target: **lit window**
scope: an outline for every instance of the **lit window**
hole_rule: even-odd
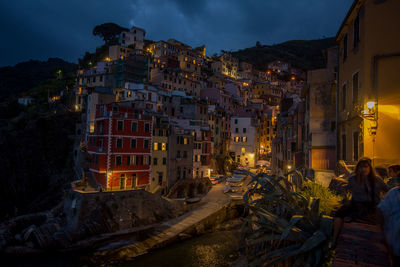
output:
[[[90,133],[94,133],[95,127],[94,123],[90,123]]]
[[[188,144],[188,138],[185,137],[184,139],[184,143],[185,145]]]
[[[243,142],[247,142],[247,137],[243,137]]]
[[[237,137],[239,136],[235,137],[235,142],[239,142],[239,137]]]
[[[129,165],[136,165],[136,157],[137,156],[134,155],[130,156],[129,161],[130,159]]]
[[[158,145],[158,144],[156,141],[154,144],[154,151],[155,151],[159,150]]]
[[[162,143],[162,151],[166,151],[166,143]]]

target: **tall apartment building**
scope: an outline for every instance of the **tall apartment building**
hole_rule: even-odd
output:
[[[263,157],[267,159],[271,159],[272,153],[272,141],[274,137],[275,139],[276,133],[276,124],[277,108],[274,106],[266,106],[263,111],[260,121],[259,137],[260,139],[260,156],[263,155]]]
[[[400,116],[400,36],[398,32],[400,25],[399,15],[400,1],[390,0],[355,0],[344,20],[336,36],[336,40],[339,44],[339,62],[337,100],[338,136],[338,159],[344,160],[348,163],[355,163],[361,156],[367,156],[373,159],[375,165],[382,165],[400,162],[400,144],[399,140],[400,132],[399,120]]]
[[[154,192],[161,189],[161,193],[166,193],[168,186],[168,178],[169,174],[168,170],[169,162],[168,157],[168,153],[169,147],[168,140],[170,133],[169,118],[162,116],[155,116],[153,117],[152,154],[151,170],[150,185],[150,191]]]
[[[185,179],[193,179],[193,135],[191,130],[181,127],[175,123],[171,123],[171,130],[168,139],[169,148],[168,151],[168,191],[178,180]]]
[[[336,89],[336,82],[337,60],[338,50],[336,46],[325,51],[326,59],[326,68],[308,71],[307,76],[307,86],[305,86],[303,93],[306,102],[305,125],[305,151],[305,161],[306,165],[309,169],[320,170],[335,170],[336,166],[336,103],[335,99]]]
[[[143,111],[133,109],[129,103],[121,102],[117,103],[97,105],[96,109],[95,124],[94,132],[89,135],[88,140],[88,152],[91,156],[90,170],[93,174],[99,184],[106,190],[120,190],[140,188],[147,186],[150,182],[150,169],[152,140],[152,118],[143,114]]]
[[[231,136],[230,149],[231,157],[238,163],[243,166],[251,167],[255,167],[255,165],[259,155],[259,144],[258,131],[259,123],[253,113],[240,110],[231,117]]]

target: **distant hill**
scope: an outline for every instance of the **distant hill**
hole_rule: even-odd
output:
[[[27,91],[38,85],[45,80],[55,77],[56,70],[62,70],[63,73],[72,73],[76,71],[77,65],[73,63],[67,62],[59,58],[50,58],[46,61],[31,60],[19,63],[14,66],[0,67],[0,101],[11,96],[16,96],[23,92]]]
[[[294,67],[300,68],[304,70],[308,70],[320,68],[324,66],[324,59],[322,51],[327,48],[332,47],[336,45],[334,38],[324,38],[326,39],[308,40],[294,40],[274,45],[261,45],[259,44],[253,47],[232,52],[233,55],[241,60],[251,63],[258,69],[266,71],[268,63],[276,60],[280,60],[288,62]]]

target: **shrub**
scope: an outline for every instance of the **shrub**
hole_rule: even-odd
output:
[[[254,186],[245,193],[244,197],[245,205],[249,212],[242,229],[245,236],[246,255],[250,266],[271,266],[284,261],[291,266],[316,266],[321,265],[329,260],[329,244],[332,230],[333,218],[324,214],[330,214],[337,199],[331,192],[310,181],[305,181],[302,175],[297,172],[298,178],[295,185],[289,181],[287,177],[277,177],[264,174],[255,175],[249,172],[255,182]],[[321,200],[317,197],[325,198],[334,197],[335,201],[326,199]]]
[[[313,181],[304,181],[303,187],[301,191],[302,195],[308,200],[315,198],[320,200],[320,213],[325,214],[331,216],[333,211],[336,207],[340,205],[340,203],[343,199],[343,197],[335,194],[327,188]]]

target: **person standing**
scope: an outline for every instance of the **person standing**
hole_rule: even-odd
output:
[[[391,258],[392,266],[400,266],[400,185],[391,189],[379,203],[377,212],[378,214],[377,218],[382,227],[387,245],[391,254]]]

